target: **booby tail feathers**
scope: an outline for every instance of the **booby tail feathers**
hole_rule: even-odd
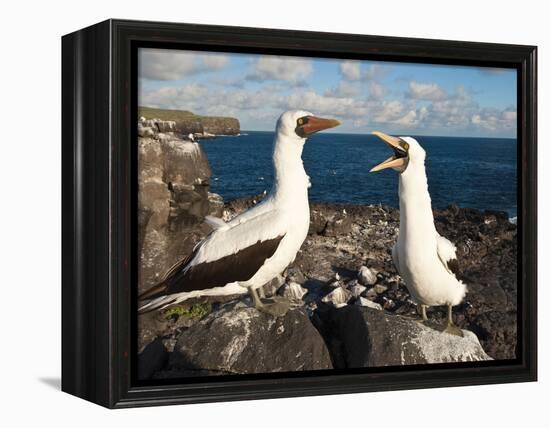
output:
[[[156,298],[162,296],[166,294],[167,288],[166,282],[162,282],[150,288],[141,294],[139,295],[138,299],[141,300],[148,300]]]
[[[138,314],[142,314],[153,311],[157,309],[161,309],[171,304],[176,302],[178,300],[172,295],[165,295],[158,297],[154,298],[150,301],[138,308]]]

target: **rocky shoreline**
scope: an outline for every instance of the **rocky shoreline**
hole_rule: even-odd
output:
[[[504,213],[486,212],[453,206],[434,212],[437,230],[456,244],[459,258],[469,291],[464,302],[454,309],[455,322],[466,332],[464,339],[440,332],[444,317],[444,308],[430,308],[427,313],[431,320],[427,326],[418,323],[417,308],[391,262],[391,249],[398,233],[399,210],[379,205],[362,206],[312,203],[309,234],[294,263],[279,277],[263,288],[264,295],[293,299],[293,309],[282,319],[270,317],[252,308],[248,296],[230,296],[223,299],[197,299],[167,310],[149,313],[139,317],[138,338],[140,378],[151,378],[303,370],[515,358],[516,347],[517,291],[517,229]],[[175,133],[158,131],[139,138],[140,185],[139,208],[139,242],[141,253],[139,276],[140,292],[152,286],[175,261],[189,253],[192,247],[211,230],[204,220],[204,215],[214,215],[228,220],[262,199],[260,195],[224,203],[219,196],[208,192],[210,170],[206,157],[198,144],[183,140]]]

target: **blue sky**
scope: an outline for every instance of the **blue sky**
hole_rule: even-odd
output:
[[[516,70],[400,63],[373,61],[356,61],[244,54],[210,53],[152,49],[141,49],[139,56],[139,104],[143,106],[189,110],[199,114],[238,117],[242,130],[272,130],[279,115],[287,109],[303,109],[320,116],[337,118],[343,123],[334,132],[367,133],[377,130],[403,135],[430,135],[496,137],[516,137]]]

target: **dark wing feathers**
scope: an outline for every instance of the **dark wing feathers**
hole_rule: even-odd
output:
[[[221,286],[238,281],[244,282],[252,278],[265,262],[268,259],[274,255],[284,235],[268,240],[260,241],[233,254],[228,255],[214,261],[188,266],[196,255],[200,247],[196,247],[191,255],[173,266],[167,273],[163,281],[140,296],[141,300],[149,299],[170,294],[200,290]]]
[[[447,261],[447,267],[449,271],[453,273],[457,280],[462,281],[465,279],[458,260],[459,259],[455,258]]]

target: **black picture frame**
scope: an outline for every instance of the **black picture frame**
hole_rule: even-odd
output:
[[[111,408],[315,395],[532,381],[537,379],[537,108],[537,47],[512,45],[233,27],[117,20],[108,20],[62,37],[62,390],[95,403]],[[136,50],[138,46],[178,47],[184,49],[381,60],[423,63],[472,65],[516,68],[518,75],[518,359],[479,364],[435,365],[422,369],[407,367],[291,374],[225,377],[167,384],[138,384],[135,375],[136,280],[135,276],[136,198]]]

